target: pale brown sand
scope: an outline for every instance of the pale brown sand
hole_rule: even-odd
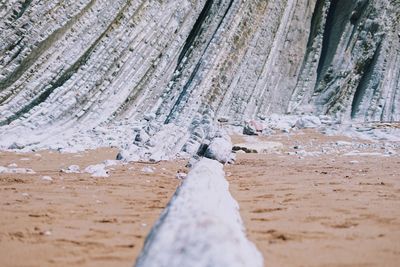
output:
[[[309,149],[317,144],[350,139],[337,137],[333,138],[326,137],[310,132],[289,138],[284,135],[262,138],[266,140],[282,141],[285,146],[280,154],[238,154],[237,164],[226,167],[231,192],[239,204],[249,238],[255,243],[264,256],[265,266],[391,266],[400,266],[400,157],[379,157],[365,156],[349,157],[342,154],[325,155],[318,157],[305,157],[289,156],[284,152],[293,151],[294,144],[307,145]],[[235,137],[237,143],[242,138]],[[356,160],[360,163],[350,162]]]
[[[297,144],[309,151],[321,149],[318,145],[340,140],[351,141],[343,137],[326,137],[310,132],[289,137],[282,134],[261,139],[281,142],[285,145],[278,153],[262,154],[238,154],[237,164],[225,167],[233,196],[238,200],[249,238],[254,242],[263,254],[267,266],[397,266],[400,261],[400,157],[343,156],[345,148],[338,154],[322,155],[318,157],[300,157],[286,154]],[[86,174],[71,174],[59,173],[60,169],[75,163],[83,167],[116,157],[116,150],[103,149],[86,153],[66,154],[39,152],[41,157],[30,154],[0,153],[0,167],[16,162],[19,167],[33,168],[37,174],[0,174],[0,266],[132,266],[143,244],[144,239],[177,187],[179,181],[173,178],[184,162],[165,162],[154,165],[144,164],[133,164],[115,167],[109,178],[93,178]],[[145,165],[157,167],[154,174],[140,172]],[[53,182],[42,181],[42,175],[52,176]],[[234,137],[235,143],[244,141],[242,137]],[[360,152],[377,152],[369,149]]]
[[[32,168],[37,174],[0,174],[0,266],[132,266],[150,229],[175,191],[179,181],[174,179],[177,169],[185,164],[181,162],[165,162],[153,165],[157,169],[151,174],[141,172],[141,168],[150,164],[132,164],[124,166],[117,166],[109,178],[93,178],[88,174],[70,174],[60,173],[59,170],[73,164],[78,164],[83,168],[91,164],[97,164],[106,159],[114,159],[117,151],[110,149],[99,150],[76,154],[67,154],[39,152],[40,156],[32,154],[0,153],[0,166],[16,163],[20,167]],[[50,182],[41,179],[43,175],[51,176],[54,180]],[[30,160],[20,160],[26,157]]]

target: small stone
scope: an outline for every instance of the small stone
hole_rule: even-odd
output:
[[[53,181],[52,177],[48,176],[42,176],[42,178],[41,179],[45,181]]]
[[[205,152],[204,156],[208,158],[216,160],[223,164],[227,163],[229,162],[231,157],[232,145],[231,141],[229,137],[223,138],[225,137],[218,137],[214,139],[213,139]]]
[[[12,143],[8,148],[9,149],[15,150],[13,149],[19,150],[24,148],[24,147],[23,145],[16,142]]]
[[[227,117],[220,117],[219,119],[218,117],[218,122],[222,123],[226,123],[230,121],[229,120]]]

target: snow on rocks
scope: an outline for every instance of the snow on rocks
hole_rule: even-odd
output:
[[[228,189],[228,182],[224,179],[223,165],[213,160],[203,158],[192,169],[176,193],[147,238],[142,252],[136,263],[136,267],[161,267],[166,266],[170,267],[187,266],[195,267],[212,266],[228,266],[233,267],[246,266],[259,267],[263,266],[263,258],[254,245],[246,239],[242,222],[238,210],[238,204],[231,196]],[[225,251],[230,253],[221,253]]]

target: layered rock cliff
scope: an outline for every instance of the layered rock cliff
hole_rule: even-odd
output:
[[[400,4],[398,0],[199,0],[159,1],[129,0],[82,0],[78,1],[56,0],[2,0],[0,4],[0,123],[3,136],[16,135],[27,129],[42,137],[33,142],[41,142],[47,136],[69,131],[91,130],[97,127],[116,127],[127,124],[134,124],[144,119],[148,122],[146,136],[157,135],[166,123],[190,133],[175,134],[170,142],[176,144],[191,138],[196,142],[205,137],[216,120],[222,117],[239,124],[248,119],[265,117],[273,113],[329,115],[340,121],[400,121]],[[122,134],[126,139],[135,139],[135,133],[127,131]],[[143,141],[143,135],[136,142]]]

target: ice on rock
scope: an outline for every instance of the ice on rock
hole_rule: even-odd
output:
[[[252,267],[263,267],[263,258],[256,248],[246,237],[237,202],[233,199],[229,192],[229,186],[224,176],[223,165],[217,161],[203,158],[194,167],[189,173],[154,227],[146,240],[143,250],[136,263],[136,267],[179,267],[183,266],[200,267],[209,266]]]

